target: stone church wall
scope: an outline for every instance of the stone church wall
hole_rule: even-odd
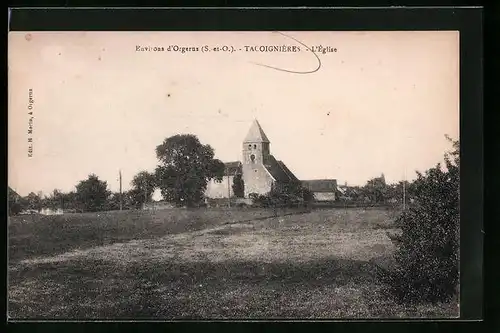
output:
[[[247,198],[250,193],[264,194],[268,193],[271,189],[272,184],[273,180],[271,176],[262,164],[243,164],[243,177],[244,183],[245,197]]]

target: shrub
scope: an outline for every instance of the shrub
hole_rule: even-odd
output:
[[[418,177],[414,183],[415,202],[407,211],[400,215],[396,222],[402,227],[402,235],[398,237],[395,257],[396,261],[396,270],[389,275],[390,290],[397,300],[409,303],[445,301],[450,299],[456,293],[459,273],[459,167],[458,142],[453,142],[455,148],[453,152],[445,155],[446,169],[442,168],[440,164],[428,170],[424,174],[418,173]]]
[[[314,199],[314,194],[309,190],[303,187],[299,184],[291,183],[293,184],[284,184],[278,187],[272,187],[271,191],[264,195],[260,195],[255,193],[250,193],[249,197],[252,201],[252,206],[265,207],[283,207],[296,208],[302,205],[307,206],[311,204]]]
[[[249,197],[252,201],[252,206],[266,208],[271,206],[271,201],[269,196],[267,195],[260,195],[256,193],[251,193],[250,192]]]

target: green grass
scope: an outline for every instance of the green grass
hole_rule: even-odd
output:
[[[391,269],[394,247],[385,232],[393,227],[394,212],[388,210],[340,209],[316,210],[311,213],[265,218],[273,215],[273,211],[259,210],[212,209],[208,210],[167,210],[152,212],[117,212],[40,217],[33,221],[18,217],[9,221],[9,316],[15,318],[52,318],[65,319],[78,318],[121,319],[270,318],[454,317],[458,314],[457,302],[411,306],[397,304],[383,293],[385,287],[377,277],[378,266]]]

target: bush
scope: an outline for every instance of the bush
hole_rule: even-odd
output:
[[[459,274],[459,169],[458,142],[454,142],[455,151],[445,156],[446,169],[442,169],[440,164],[429,170],[424,174],[418,173],[418,179],[414,182],[415,198],[415,203],[395,221],[402,227],[402,234],[398,239],[395,257],[397,265],[396,270],[389,275],[390,290],[397,300],[408,303],[446,301],[455,295],[457,289]]]
[[[252,200],[252,205],[256,207],[268,208],[271,207],[299,207],[300,203],[301,203],[300,199],[292,195],[285,193],[272,191],[264,195],[249,195]]]
[[[271,207],[271,200],[269,196],[267,195],[260,195],[256,193],[251,193],[250,192],[249,197],[252,201],[252,206],[257,207],[266,208]]]
[[[249,197],[252,201],[252,205],[258,207],[280,207],[297,208],[302,205],[308,207],[314,199],[314,194],[306,188],[303,188],[300,184],[292,183],[290,184],[283,184],[277,187],[273,186],[270,192],[264,195],[260,195],[256,193],[250,193]]]

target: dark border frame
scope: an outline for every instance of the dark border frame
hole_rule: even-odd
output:
[[[427,30],[460,30],[460,130],[461,152],[461,289],[461,320],[483,320],[483,96],[483,74],[482,9],[477,7],[447,8],[360,8],[336,9],[262,8],[258,9],[212,8],[177,8],[147,9],[143,8],[85,9],[76,9],[50,8],[46,9],[20,8],[10,10],[9,31],[16,31],[219,31],[256,31],[260,30],[301,31],[328,30],[347,31],[378,30],[394,31]]]

